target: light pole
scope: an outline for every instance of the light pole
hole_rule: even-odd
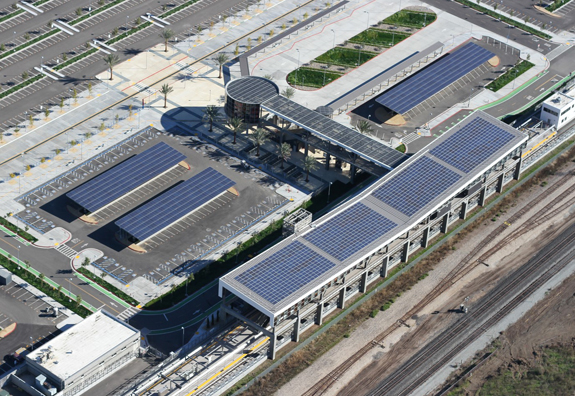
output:
[[[369,29],[369,21],[370,15],[368,11],[365,11],[363,12],[367,14],[367,29]]]
[[[296,69],[296,86],[298,82],[298,73],[300,62],[300,51],[301,50],[297,49],[296,50],[298,54],[298,65]]]
[[[335,48],[335,33],[334,29],[331,29],[331,31],[333,34],[333,40],[332,49]]]
[[[69,280],[69,302],[71,302],[71,282],[72,278],[67,279]]]
[[[331,202],[330,201],[330,194],[332,182],[329,182],[328,191],[328,196],[327,203]]]
[[[182,347],[184,346],[185,334],[185,329],[182,325],[181,330],[182,328]]]
[[[32,336],[28,337],[30,338],[31,344],[31,349],[33,352],[33,337]]]
[[[129,16],[126,16],[126,18],[125,31],[126,31],[129,29],[127,28]]]
[[[18,259],[18,265],[20,265],[20,261],[19,256],[21,246],[19,244],[18,246],[18,256],[17,261]]]

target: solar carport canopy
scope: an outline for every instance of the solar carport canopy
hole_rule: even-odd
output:
[[[182,183],[163,193],[147,203],[115,222],[117,226],[140,241],[147,239],[223,193],[236,183],[212,168],[208,168]]]
[[[400,237],[444,205],[458,193],[476,182],[478,176],[502,160],[527,140],[527,136],[485,113],[475,112],[445,133],[396,169],[390,172],[361,194],[313,223],[311,227],[287,238],[220,279],[220,286],[267,314],[272,318],[342,274],[361,260]]]
[[[307,130],[321,138],[343,147],[347,150],[353,152],[366,159],[379,165],[389,169],[393,169],[404,161],[407,157],[400,152],[318,113],[294,102],[282,96],[277,95],[267,100],[262,104],[262,108],[287,120]]]
[[[161,142],[121,163],[66,194],[67,197],[90,212],[94,212],[104,207],[154,178],[185,160],[186,156],[165,143]]]
[[[399,114],[404,114],[437,93],[490,59],[495,56],[495,54],[474,43],[470,42],[461,48],[451,53],[445,55],[420,71],[386,91],[376,99],[376,102],[386,107]]]

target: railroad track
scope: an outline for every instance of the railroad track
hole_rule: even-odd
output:
[[[511,312],[560,271],[568,265],[575,257],[575,249],[565,254],[562,249],[571,246],[575,241],[575,226],[571,226],[568,234],[554,246],[548,247],[548,251],[537,256],[519,269],[496,289],[488,294],[478,306],[474,307],[473,311],[463,317],[453,326],[439,336],[408,361],[401,368],[381,382],[369,395],[407,395],[414,391],[425,382],[442,367],[451,361],[455,356]],[[527,279],[535,274],[548,262],[556,258],[559,253],[561,257],[558,261],[520,291]],[[446,352],[441,358],[437,359],[436,354],[453,343],[457,344]],[[401,389],[396,389],[407,379],[412,381]],[[508,299],[510,300],[498,309],[497,306]],[[492,316],[487,315],[496,309]],[[474,324],[478,326],[474,329],[472,328]],[[471,330],[468,336],[464,334]],[[429,365],[431,359],[435,360]],[[460,340],[461,335],[465,337]]]
[[[406,322],[454,284],[475,268],[479,261],[473,259],[496,238],[504,232],[534,207],[548,198],[548,191],[551,187],[556,190],[573,178],[573,173],[568,173],[526,205],[510,217],[474,247],[472,251],[455,267],[449,273],[438,285],[395,323],[389,327],[376,338],[369,342],[343,362],[304,393],[303,396],[321,396],[336,383],[339,378],[346,372],[359,360],[374,348],[381,346],[383,342],[389,335],[402,326],[408,326]],[[509,244],[513,240],[526,233],[534,224],[538,224],[549,218],[549,214],[558,212],[559,208],[548,212],[567,196],[575,191],[575,184],[567,189],[559,196],[547,204],[535,214],[518,229],[516,233],[506,237],[505,244]],[[482,262],[505,245],[501,241],[489,251],[489,256],[481,255]],[[514,234],[514,238],[509,237]]]

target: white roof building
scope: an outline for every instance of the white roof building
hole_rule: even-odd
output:
[[[564,93],[558,92],[554,94],[546,100],[543,103],[541,110],[541,120],[550,125],[555,126],[556,129],[559,129],[570,123],[575,117],[575,87],[569,91]]]

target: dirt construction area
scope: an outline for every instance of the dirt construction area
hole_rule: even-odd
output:
[[[484,250],[487,250],[535,215],[555,211],[552,216],[544,216],[544,220],[536,227],[530,228],[522,235],[491,255],[484,264],[477,263],[474,269],[408,321],[408,325],[397,328],[383,343],[383,347],[374,347],[348,370],[339,379],[324,395],[362,395],[368,392],[420,348],[455,321],[462,314],[458,309],[462,302],[472,309],[474,302],[490,291],[499,280],[523,264],[541,248],[575,220],[575,200],[569,205],[564,204],[575,197],[575,176],[564,177],[575,170],[575,163],[566,161],[565,165],[542,176],[519,194],[513,193],[491,210],[488,217],[484,216],[479,224],[468,226],[461,234],[448,242],[449,251],[442,248],[442,256],[432,255],[434,261],[433,270],[413,287],[400,295],[388,309],[365,321],[355,329],[334,348],[319,358],[280,389],[276,395],[287,396],[303,394],[320,379],[327,375],[354,353],[391,326],[437,285],[474,247],[511,216],[526,206],[530,207],[528,212],[490,243]],[[549,315],[548,319],[536,319],[537,325],[533,325],[529,330],[531,342],[535,345],[552,337],[569,340],[575,332],[571,318],[563,325],[547,325],[567,314],[553,305],[554,309],[541,309],[541,314]],[[512,352],[533,359],[533,349],[526,343]],[[549,204],[556,198],[562,201],[553,207]],[[538,204],[532,203],[539,197]],[[570,297],[573,305],[575,297]],[[562,204],[564,209],[557,210]]]

